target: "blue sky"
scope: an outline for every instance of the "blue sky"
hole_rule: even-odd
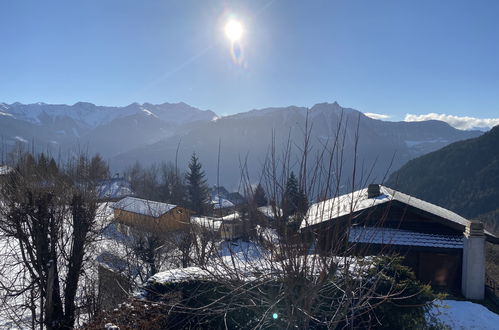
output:
[[[402,1],[291,1],[287,0],[261,1],[127,1],[123,0],[45,1],[4,0],[0,2],[0,102],[39,102],[72,104],[80,100],[102,105],[124,105],[134,102],[184,102],[203,109],[210,109],[220,114],[227,114],[272,106],[311,106],[316,103],[337,101],[342,105],[362,111],[388,115],[392,120],[402,120],[406,114],[422,115],[433,112],[448,115],[487,118],[499,118],[499,1]],[[231,46],[222,29],[229,17],[235,17],[243,23],[245,32],[241,42],[242,58],[235,62],[231,56]]]

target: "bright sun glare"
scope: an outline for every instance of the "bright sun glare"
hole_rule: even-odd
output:
[[[235,20],[231,20],[226,23],[225,28],[225,33],[227,37],[230,41],[235,42],[241,39],[243,32],[243,27],[241,23]]]

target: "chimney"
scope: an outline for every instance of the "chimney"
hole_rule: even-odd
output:
[[[377,197],[381,195],[380,189],[380,185],[378,184],[369,184],[368,189],[368,198],[373,198]]]
[[[485,277],[485,243],[484,226],[482,222],[476,221],[471,221],[466,227],[463,237],[463,252],[462,275],[462,294],[468,299],[475,299],[479,300],[484,299]]]

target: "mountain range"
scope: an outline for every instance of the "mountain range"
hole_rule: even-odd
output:
[[[220,172],[220,183],[232,188],[237,188],[243,163],[247,166],[251,181],[259,181],[262,167],[271,150],[270,146],[274,143],[276,156],[280,157],[288,150],[290,166],[295,167],[298,161],[306,130],[309,130],[311,154],[318,152],[334,140],[337,129],[341,126],[343,158],[346,172],[353,166],[354,148],[358,131],[357,163],[362,171],[371,173],[371,181],[378,181],[410,160],[443,147],[450,143],[479,136],[483,132],[458,130],[443,122],[435,121],[413,122],[392,122],[373,119],[356,110],[342,107],[337,103],[320,103],[310,108],[302,107],[280,107],[255,110],[219,118],[213,111],[197,109],[184,103],[142,104],[134,103],[124,107],[99,106],[89,103],[79,102],[73,105],[0,103],[0,127],[3,155],[18,145],[52,153],[67,154],[77,151],[92,153],[98,152],[108,159],[113,170],[120,171],[138,161],[145,165],[161,161],[175,161],[178,147],[178,165],[185,169],[192,153],[196,152],[202,163],[210,183],[216,183],[216,174]],[[220,147],[220,167],[218,160]],[[374,170],[369,170],[374,163]]]

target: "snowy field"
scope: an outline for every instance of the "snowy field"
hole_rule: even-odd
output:
[[[429,313],[432,316],[436,317],[441,322],[452,330],[471,329],[494,330],[499,328],[499,315],[491,311],[482,305],[466,301],[444,300],[436,302]]]

